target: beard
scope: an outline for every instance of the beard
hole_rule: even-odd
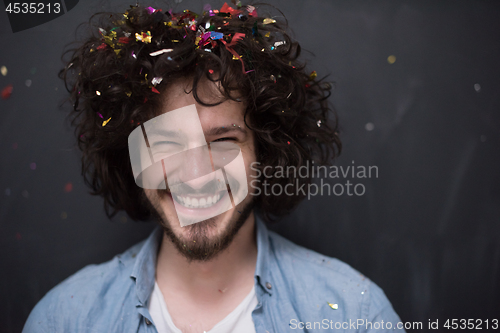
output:
[[[194,261],[208,261],[214,258],[228,247],[231,243],[236,235],[250,215],[254,207],[254,202],[252,195],[249,202],[243,202],[234,208],[228,211],[233,213],[227,226],[220,232],[214,235],[213,234],[217,227],[218,216],[213,217],[206,220],[182,227],[186,232],[187,236],[180,235],[176,235],[171,227],[173,223],[179,223],[176,218],[174,221],[167,218],[162,208],[161,203],[162,200],[168,200],[169,196],[167,190],[156,190],[154,198],[148,199],[143,191],[142,193],[144,202],[146,203],[154,219],[162,228],[165,234],[178,250],[189,262]]]

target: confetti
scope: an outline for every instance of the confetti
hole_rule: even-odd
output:
[[[160,55],[164,53],[172,52],[174,50],[172,49],[164,49],[154,52],[150,53],[150,56],[156,56]]]
[[[126,92],[127,97],[130,97],[132,94],[132,92],[128,91],[130,92]]]
[[[263,21],[263,23],[264,25],[269,24],[277,23],[276,22],[276,20],[269,18],[265,18]]]
[[[270,37],[270,32],[268,32],[263,36],[267,37]]]
[[[390,64],[394,64],[396,60],[396,56],[392,55],[390,55],[389,57],[388,55],[387,62]]]
[[[152,14],[157,10],[152,7],[148,7],[146,8],[149,14]]]
[[[30,87],[32,83],[33,82],[29,79],[25,81],[25,85],[28,87]]]
[[[321,125],[321,120],[318,120],[317,122],[317,126],[320,127]]]
[[[69,182],[65,184],[64,188],[64,192],[68,193],[72,191],[73,189],[73,184],[70,182]]]
[[[96,91],[96,95],[100,96],[101,94],[101,92],[100,91]]]
[[[287,141],[288,145],[290,145],[290,141]]]
[[[152,87],[152,91],[155,93],[160,94],[160,92],[154,87]]]
[[[333,304],[329,302],[326,303],[334,310],[337,310],[338,308],[338,304]]]
[[[6,76],[8,72],[7,68],[6,66],[2,66],[0,69],[1,74],[4,76]]]
[[[312,71],[309,76],[309,80],[311,80],[311,81],[315,79],[317,77],[317,73],[316,71]]]
[[[2,90],[1,95],[2,99],[6,100],[6,99],[10,98],[11,94],[12,94],[13,88],[12,84],[9,84]]]
[[[105,120],[102,124],[103,127],[110,121],[111,117],[109,119]]]
[[[98,111],[97,113],[99,116],[99,117],[103,119],[102,113],[101,115]]]
[[[368,131],[372,131],[374,128],[374,124],[370,122],[365,125],[365,129]]]
[[[67,213],[63,211],[60,215],[61,219],[66,219],[67,217]]]
[[[142,34],[136,33],[135,36],[137,41],[140,41],[144,43],[151,43],[151,37],[152,39],[151,32],[149,31],[145,32],[140,33]]]
[[[36,163],[32,162],[31,164],[30,162],[30,166],[31,170],[35,170],[36,168]]]
[[[212,74],[214,73],[213,69],[209,69],[209,73]]]

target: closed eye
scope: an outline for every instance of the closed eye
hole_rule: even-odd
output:
[[[237,139],[233,137],[222,137],[224,138],[220,138],[213,141],[212,142],[230,141],[234,141]]]

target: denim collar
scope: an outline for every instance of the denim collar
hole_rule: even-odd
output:
[[[135,282],[135,288],[137,297],[139,302],[138,306],[146,306],[148,300],[154,288],[157,257],[163,234],[163,229],[158,225],[147,239],[137,255],[134,267],[130,276]],[[269,252],[270,248],[268,230],[261,218],[255,213],[255,221],[257,248],[258,252],[255,273],[255,280],[268,295],[272,295],[272,288],[270,272],[268,268]]]

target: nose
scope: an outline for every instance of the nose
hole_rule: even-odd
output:
[[[201,188],[209,182],[215,180],[215,175],[210,157],[209,151],[207,146],[201,146],[203,147],[192,148],[175,155],[175,159],[178,159],[178,163],[174,163],[177,165],[177,169],[172,171],[172,176],[180,182],[185,183],[196,190]],[[178,173],[176,178],[173,173]],[[167,171],[167,179],[170,175]]]

